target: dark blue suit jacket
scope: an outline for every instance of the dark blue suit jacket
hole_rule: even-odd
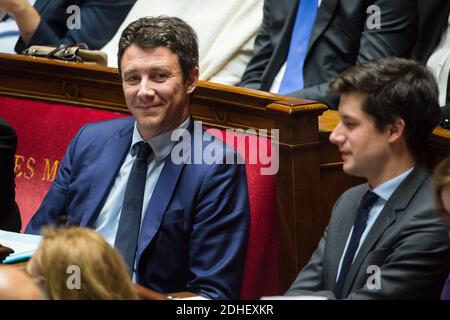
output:
[[[137,253],[137,277],[138,283],[164,293],[178,291],[192,291],[214,298],[239,298],[248,238],[249,220],[249,207],[245,165],[209,164],[174,164],[169,154],[151,198],[143,220]],[[83,127],[72,141],[61,164],[58,175],[46,197],[27,227],[26,232],[38,234],[42,226],[55,223],[64,214],[68,215],[67,224],[75,224],[95,228],[97,219],[126,155],[130,148],[134,122],[133,117],[90,124]],[[216,153],[216,159],[224,160],[227,152],[235,151],[225,147],[224,152]],[[210,143],[202,142],[201,151]],[[191,121],[190,132],[194,122]]]
[[[112,38],[134,4],[136,0],[62,0],[37,0],[34,6],[41,16],[41,21],[37,29],[31,39],[27,46],[20,38],[15,48],[16,53],[20,53],[30,45],[57,45],[62,44],[85,43],[93,50],[100,49]],[[67,20],[72,14],[66,12],[67,8],[72,5],[77,5],[80,9],[81,28],[70,30],[67,27]]]

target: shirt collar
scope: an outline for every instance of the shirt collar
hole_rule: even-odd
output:
[[[385,201],[387,201],[394,192],[405,178],[411,173],[414,168],[414,166],[403,173],[381,184],[372,190],[372,191]]]
[[[172,132],[177,129],[187,129],[190,123],[190,117],[189,117],[175,129],[174,129],[159,135],[147,141],[151,147],[155,155],[156,161],[162,161],[171,151],[174,145],[178,141],[172,141],[171,138]],[[137,128],[137,124],[135,120],[132,139],[132,143],[130,149],[131,156],[135,156],[137,152],[137,142],[145,141],[140,134]]]

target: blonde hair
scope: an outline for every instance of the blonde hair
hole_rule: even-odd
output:
[[[39,247],[30,262],[37,273],[43,281],[42,285],[49,299],[57,300],[64,299],[87,299],[91,300],[102,299],[138,299],[137,294],[132,283],[125,263],[119,253],[108,244],[101,236],[91,229],[76,227],[67,228],[45,228],[42,232],[43,237]],[[80,272],[80,288],[70,288],[71,266],[78,267]]]
[[[443,207],[443,203],[441,198],[441,194],[445,186],[450,185],[450,156],[439,163],[434,173],[433,178],[433,196],[435,203],[436,207],[441,213],[445,214],[445,211]],[[447,215],[450,214],[448,211]]]

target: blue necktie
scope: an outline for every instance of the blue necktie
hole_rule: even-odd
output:
[[[361,237],[366,227],[367,222],[369,213],[371,208],[378,198],[378,196],[370,190],[366,192],[361,201],[353,228],[351,238],[345,254],[338,280],[336,283],[334,291],[337,299],[342,299],[342,293],[345,281],[353,261],[356,252],[360,242]]]
[[[139,142],[137,155],[130,172],[126,188],[116,237],[114,246],[120,252],[130,268],[130,273],[133,273],[135,259],[140,228],[144,193],[147,174],[147,160],[152,151],[148,143],[144,142]]]
[[[292,32],[288,55],[286,69],[278,93],[283,95],[304,88],[303,67],[306,56],[309,41],[312,31],[318,7],[317,0],[300,0],[299,8],[298,9],[294,27]]]

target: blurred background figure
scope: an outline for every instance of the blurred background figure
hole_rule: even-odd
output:
[[[199,47],[200,79],[215,82],[234,85],[239,83],[246,66],[253,54],[253,46],[257,31],[262,19],[262,12],[263,0],[177,0],[138,0],[113,38],[102,50],[108,54],[109,66],[117,67],[117,49],[120,36],[123,30],[130,23],[141,17],[164,15],[179,17],[189,24],[197,32]]]
[[[437,213],[433,204],[431,188],[431,175],[421,162],[429,137],[439,120],[440,111],[437,99],[438,90],[432,74],[422,65],[413,60],[388,57],[353,66],[341,74],[329,86],[333,92],[340,94],[339,114],[341,119],[329,137],[330,142],[338,146],[343,160],[343,171],[349,175],[366,178],[367,183],[348,189],[335,203],[332,210],[330,221],[316,250],[289,290],[286,295],[318,295],[333,299],[379,300],[394,299],[435,299],[439,297],[450,266],[450,244],[447,227]],[[379,283],[374,285],[373,270],[368,272],[373,266],[377,269],[375,277]]]
[[[86,43],[90,49],[101,49],[112,37],[132,6],[135,0],[30,0],[0,0],[0,52],[13,53],[20,53],[30,45],[54,45],[80,43]]]
[[[449,156],[441,162],[436,169],[433,178],[433,190],[435,202],[438,209],[442,214],[445,221],[450,225],[450,156]],[[450,300],[450,273],[442,292],[441,299],[446,300]],[[450,231],[449,236],[450,238]]]
[[[39,300],[43,299],[43,295],[38,286],[25,272],[17,267],[4,265],[2,267],[0,264],[0,300]]]
[[[21,220],[19,210],[15,200],[15,185],[14,160],[17,144],[17,136],[15,130],[4,120],[0,117],[0,229],[3,230],[19,232],[21,228]]]
[[[450,129],[450,83],[449,79],[450,73],[450,1],[446,0],[419,0],[419,31],[417,43],[413,51],[413,57],[430,68],[434,74],[438,84],[439,90],[439,102],[442,112],[440,124],[444,129]]]
[[[74,227],[68,228],[45,228],[42,233],[43,238],[40,245],[27,266],[28,273],[39,282],[48,299],[54,300],[75,299],[100,300],[126,300],[138,298],[125,264],[120,254],[116,251],[98,234],[93,229]]]

